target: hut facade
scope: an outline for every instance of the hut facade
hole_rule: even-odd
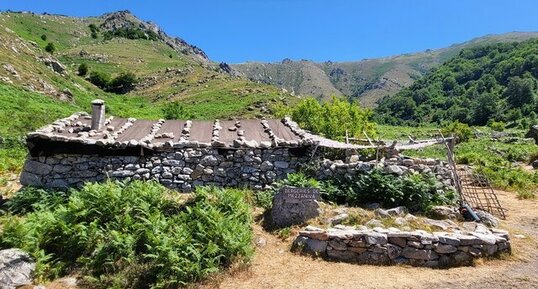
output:
[[[296,123],[286,118],[282,120],[216,120],[212,121],[168,120],[141,120],[110,117],[105,118],[103,101],[97,100],[92,103],[92,115],[81,112],[59,120],[28,135],[27,140],[29,155],[21,175],[21,184],[53,188],[61,188],[77,186],[89,181],[96,182],[109,178],[116,179],[154,179],[168,187],[188,192],[198,185],[239,186],[260,188],[297,170],[298,166],[309,161],[313,147],[316,143],[309,134],[299,128]]]

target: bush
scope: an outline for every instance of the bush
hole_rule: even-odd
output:
[[[374,202],[379,203],[384,207],[406,206],[411,212],[426,212],[430,206],[444,204],[450,204],[454,202],[456,197],[453,191],[445,193],[440,190],[440,185],[434,176],[425,176],[420,174],[416,174],[403,177],[399,177],[379,170],[375,170],[361,175],[352,180],[340,180],[338,184],[339,190],[332,194],[327,195],[325,199],[341,204],[347,204],[353,206]]]
[[[40,200],[43,192],[32,190],[22,192],[17,201],[19,212],[35,211],[22,217],[6,216],[3,220],[3,231],[0,237],[0,247],[5,248],[18,247],[30,253],[37,262],[36,274],[39,280],[69,274],[75,267],[94,287],[109,288],[167,288],[178,287],[198,280],[236,261],[248,259],[252,253],[251,212],[243,191],[212,188],[198,188],[190,201],[184,203],[174,194],[155,182],[134,181],[130,183],[109,182],[102,184],[87,184],[80,190],[71,192],[65,203]],[[26,206],[27,210],[19,209]]]
[[[104,72],[92,71],[89,76],[89,81],[93,84],[102,89],[106,89],[107,88],[110,81],[110,76]]]
[[[130,39],[140,39],[151,40],[155,41],[158,40],[158,34],[157,34],[151,30],[143,30],[139,28],[135,27],[127,27],[123,28],[118,28],[114,30],[106,31],[103,35],[105,40],[110,40],[115,37],[118,37]]]
[[[442,192],[440,184],[434,176],[425,176],[417,174],[404,177],[400,177],[377,170],[359,175],[352,180],[344,179],[325,181],[319,181],[302,174],[289,174],[288,178],[274,183],[271,190],[256,193],[257,205],[267,209],[271,207],[273,198],[280,188],[288,186],[293,187],[310,187],[320,189],[321,195],[324,200],[338,204],[343,204],[351,206],[358,206],[373,202],[379,203],[386,207],[404,206],[413,212],[426,212],[432,205],[450,204],[454,203],[456,198],[454,192]]]
[[[193,114],[188,111],[177,101],[166,104],[162,109],[163,117],[168,120],[181,119],[189,119],[194,117]]]
[[[3,203],[3,208],[9,212],[15,214],[25,214],[36,211],[52,209],[67,202],[68,194],[67,192],[57,191],[50,192],[43,189],[31,187],[24,187],[15,194],[15,195],[4,204]]]
[[[465,142],[469,140],[473,135],[471,128],[467,124],[461,123],[459,121],[455,121],[445,126],[442,130],[443,136],[448,137],[452,135],[457,138],[458,142]]]
[[[341,140],[343,139],[347,130],[350,137],[355,137],[364,136],[364,131],[371,137],[376,136],[375,125],[371,120],[371,111],[362,107],[357,103],[353,103],[337,98],[332,98],[332,100],[322,104],[313,98],[307,98],[299,103],[297,106],[291,108],[285,107],[280,108],[277,114],[282,115],[289,115],[303,128],[330,138]]]
[[[83,76],[87,74],[88,70],[88,68],[87,64],[83,63],[81,63],[78,68],[78,75]]]
[[[42,36],[41,34],[41,39],[44,41],[48,40],[47,39],[47,35],[43,34]]]
[[[500,121],[490,121],[488,124],[489,127],[496,131],[501,131],[505,130],[506,126],[506,124],[504,122]]]
[[[126,72],[128,73],[122,73],[118,76],[111,80],[106,89],[108,91],[121,94],[126,93],[133,89],[134,87],[138,82],[138,80],[136,76],[132,73],[130,72]]]
[[[56,48],[54,44],[55,43],[50,42],[46,45],[45,50],[51,54],[54,54],[55,50],[56,52]]]

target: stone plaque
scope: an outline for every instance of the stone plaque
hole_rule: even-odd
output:
[[[316,201],[320,200],[320,190],[317,188],[299,188],[289,187],[285,187],[280,189],[278,194],[287,202],[299,202],[311,200],[316,200]]]
[[[271,217],[272,223],[275,228],[279,228],[306,223],[310,219],[318,217],[320,215],[321,211],[318,201],[320,198],[320,193],[319,189],[313,188],[300,188],[284,187],[273,197],[273,205],[271,211]]]

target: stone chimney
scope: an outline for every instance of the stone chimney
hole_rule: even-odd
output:
[[[104,129],[105,117],[105,108],[104,101],[100,99],[96,99],[92,101],[92,114],[91,129],[94,130],[99,131],[103,129]]]

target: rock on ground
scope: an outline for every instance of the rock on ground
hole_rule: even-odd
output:
[[[19,249],[8,249],[4,250],[0,250],[0,288],[5,289],[9,289],[32,283],[32,279],[36,264],[27,253]]]

